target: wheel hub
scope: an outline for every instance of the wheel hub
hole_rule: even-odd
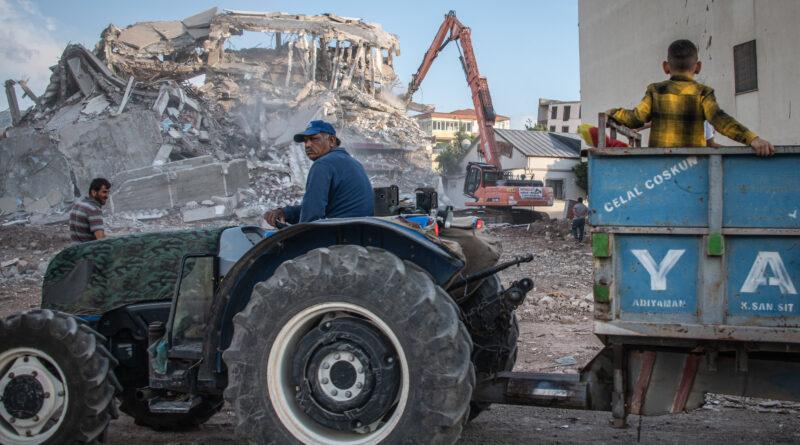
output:
[[[391,343],[372,325],[363,319],[352,317],[342,317],[325,322],[304,335],[298,343],[294,357],[292,375],[296,390],[296,400],[306,414],[322,425],[341,431],[351,431],[362,432],[363,428],[380,420],[393,408],[400,385],[400,372]]]
[[[21,348],[8,351],[0,356],[0,394],[2,398],[0,405],[0,439],[7,437],[17,440],[21,438],[27,438],[48,434],[64,417],[67,398],[66,390],[60,370],[49,356],[39,351]]]
[[[318,370],[317,377],[322,393],[328,397],[338,402],[345,402],[358,397],[364,390],[364,386],[366,379],[366,373],[365,364],[357,358],[355,353],[346,352],[332,352],[326,355],[322,360],[322,364]]]
[[[2,399],[8,412],[17,419],[28,419],[34,417],[41,409],[45,400],[43,386],[31,375],[15,375],[6,386],[2,395]]]

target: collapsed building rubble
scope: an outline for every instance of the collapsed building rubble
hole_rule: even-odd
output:
[[[44,93],[38,96],[22,81],[9,80],[5,83],[10,109],[0,117],[0,171],[0,211],[18,216],[25,214],[63,212],[94,176],[112,179],[111,213],[147,216],[182,207],[186,221],[235,215],[240,219],[257,217],[267,208],[295,203],[301,196],[310,162],[291,136],[315,118],[332,121],[345,145],[365,166],[375,187],[397,183],[406,194],[420,186],[437,186],[438,180],[423,149],[426,136],[391,91],[397,81],[392,59],[400,53],[398,39],[378,25],[331,14],[316,16],[217,10],[213,8],[180,21],[136,23],[123,29],[109,24],[93,51],[76,44],[67,45]],[[246,33],[256,33],[269,41],[269,45],[238,49],[230,41]],[[30,109],[20,110],[15,92],[18,87],[36,104]]]

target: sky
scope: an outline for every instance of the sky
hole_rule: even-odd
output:
[[[92,49],[104,28],[111,22],[120,28],[139,21],[178,20],[214,6],[226,9],[257,11],[278,11],[311,15],[329,12],[381,24],[386,31],[396,34],[400,38],[401,55],[395,59],[395,69],[403,85],[407,84],[418,67],[446,13],[454,8],[461,23],[472,29],[472,38],[480,73],[487,77],[496,112],[512,118],[512,128],[523,128],[527,118],[536,121],[538,98],[574,100],[579,98],[579,65],[577,0],[481,1],[393,1],[341,0],[337,2],[316,0],[294,1],[164,1],[142,0],[133,1],[61,0],[0,0],[0,79],[27,79],[34,92],[41,94],[49,81],[49,67],[55,64],[67,43],[80,43]],[[436,59],[414,100],[420,103],[433,104],[439,112],[472,107],[471,96],[458,60],[458,51],[452,42]],[[0,95],[0,110],[7,108],[5,93]]]

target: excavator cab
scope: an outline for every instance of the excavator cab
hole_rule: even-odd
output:
[[[497,185],[497,182],[504,180],[504,174],[493,165],[484,163],[474,162],[470,162],[467,166],[467,170],[464,185],[464,195],[475,198],[475,191],[481,187],[488,187]]]

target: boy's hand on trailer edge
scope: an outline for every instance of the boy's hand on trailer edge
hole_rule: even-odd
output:
[[[775,152],[773,145],[770,142],[759,137],[757,137],[751,141],[750,145],[754,150],[758,156],[765,157],[772,156]]]

